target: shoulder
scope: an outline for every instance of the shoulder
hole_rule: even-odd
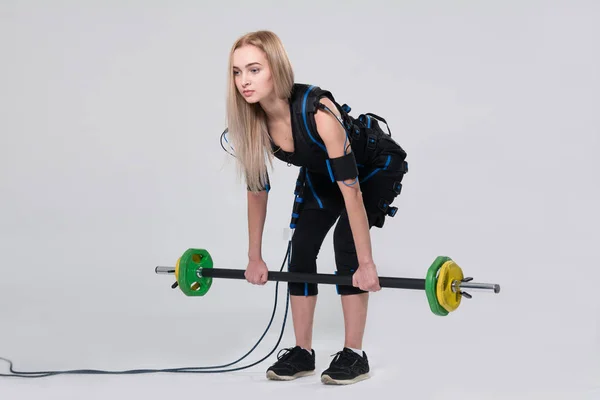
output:
[[[294,83],[291,90],[290,97],[291,99],[302,102],[307,111],[316,111],[312,108],[317,108],[316,103],[321,100],[327,98],[334,100],[332,95],[330,91],[323,89],[319,86],[314,84],[302,83]]]
[[[319,103],[327,108],[318,107],[314,117],[317,131],[327,148],[330,155],[343,155],[344,144],[347,138],[345,130],[340,122],[341,116],[334,101],[327,97],[323,97],[319,99]],[[342,151],[342,153],[338,154],[338,149]]]
[[[332,93],[316,85],[310,84],[295,83],[292,92],[292,103],[296,111],[304,115],[308,114],[314,116],[314,120],[317,128],[322,127],[330,128],[330,124],[335,123],[339,123],[338,119],[342,118]]]
[[[331,92],[323,89],[317,86],[315,92],[316,99],[315,102],[316,111],[315,112],[315,120],[317,124],[339,123],[337,120],[341,119],[341,115],[336,102]]]
[[[326,106],[328,108],[336,115],[339,117],[340,115],[339,111],[337,108],[336,104],[328,97],[324,96],[324,97],[319,98],[319,103]],[[325,109],[319,108],[318,113],[331,115],[331,113]]]

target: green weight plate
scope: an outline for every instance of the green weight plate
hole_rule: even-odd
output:
[[[440,305],[436,295],[437,279],[437,274],[439,270],[446,261],[451,260],[451,257],[442,256],[438,256],[434,261],[428,270],[427,274],[426,279],[425,289],[429,305],[431,310],[435,315],[442,316],[447,316],[448,312]]]
[[[181,257],[179,263],[178,281],[179,287],[184,294],[188,296],[204,296],[208,291],[212,284],[212,277],[197,277],[197,271],[201,268],[213,268],[213,261],[207,250],[203,249],[188,249]]]

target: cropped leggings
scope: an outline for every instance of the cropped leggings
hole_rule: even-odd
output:
[[[337,182],[331,182],[329,176],[305,171],[305,181],[302,195],[303,205],[298,217],[292,239],[291,257],[288,270],[292,272],[317,273],[316,260],[325,237],[333,225],[337,221],[333,235],[333,242],[337,275],[352,275],[359,265],[352,232],[344,200]],[[394,161],[394,155],[384,157],[385,161],[378,167],[365,168],[359,165],[359,181],[369,226],[383,227],[386,216],[394,216],[397,209],[391,205],[401,192],[403,178],[408,169],[404,159]],[[308,283],[288,282],[290,295],[301,296],[313,296],[318,294],[317,284]],[[337,294],[342,295],[356,294],[366,292],[355,286],[336,285]]]

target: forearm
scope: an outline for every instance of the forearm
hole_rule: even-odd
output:
[[[368,220],[363,201],[361,192],[358,191],[345,200],[346,207],[357,254],[359,265],[373,262],[371,242]]]
[[[248,256],[250,260],[262,260],[262,239],[266,217],[268,195],[267,191],[263,191],[256,193],[248,191],[247,195],[248,227],[249,239]]]

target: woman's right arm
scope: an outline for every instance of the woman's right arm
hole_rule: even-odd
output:
[[[253,192],[247,191],[248,219],[249,246],[248,253],[249,263],[245,274],[248,281],[255,284],[262,284],[266,283],[268,270],[262,258],[262,240],[267,209],[268,195],[267,189],[259,192]]]
[[[250,261],[258,260],[262,260],[262,239],[266,217],[268,196],[267,191],[265,190],[259,192],[247,192],[248,218],[249,246],[248,256]]]

